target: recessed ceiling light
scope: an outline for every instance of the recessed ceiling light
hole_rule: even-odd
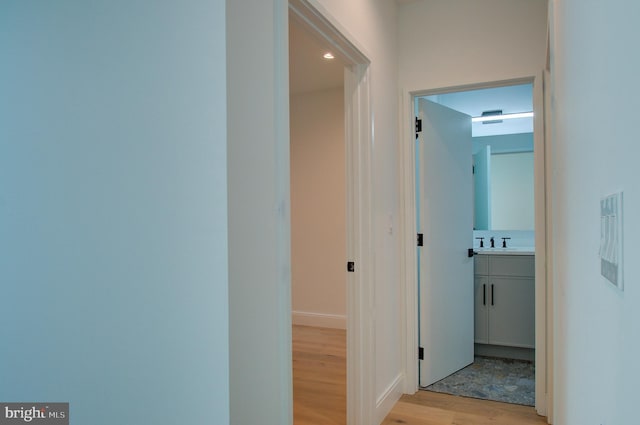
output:
[[[330,52],[328,52],[323,55],[324,58],[330,60],[330,59],[334,59],[335,58],[333,54]]]

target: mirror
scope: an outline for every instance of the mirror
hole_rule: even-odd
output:
[[[533,133],[522,133],[496,136],[474,137],[473,157],[474,171],[474,230],[534,230],[534,176]]]
[[[534,230],[534,201],[533,118],[523,118],[507,119],[502,115],[501,119],[479,122],[474,119],[472,123],[473,146],[474,182],[475,190],[473,202],[474,208],[474,230]],[[427,96],[427,99],[477,118],[498,114],[514,114],[533,110],[533,84],[519,84],[517,85],[496,87],[459,92],[453,92]]]

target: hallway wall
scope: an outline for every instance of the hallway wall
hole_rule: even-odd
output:
[[[547,0],[514,1],[510,0],[457,0],[451,1],[424,0],[399,6],[399,79],[401,89],[410,91],[432,89],[503,80],[536,75],[544,68],[546,57],[547,19]]]
[[[228,331],[226,103],[225,42],[225,3],[198,0],[145,2],[117,0],[0,1],[0,270],[0,401],[5,402],[70,402],[71,424],[229,424]]]
[[[344,89],[340,88],[292,95],[290,99],[291,159],[292,310],[294,324],[346,329],[346,206]]]
[[[556,299],[554,328],[556,332],[555,367],[556,423],[564,425],[595,424],[611,425],[637,423],[638,383],[640,379],[640,266],[637,260],[640,252],[637,242],[640,231],[640,191],[637,162],[640,155],[637,133],[637,112],[640,108],[640,91],[636,80],[640,74],[640,57],[637,52],[639,3],[634,1],[614,0],[604,3],[575,0],[553,2],[552,55],[553,157],[553,205]],[[623,191],[624,229],[624,291],[620,291],[600,275],[600,198],[618,191]],[[588,119],[597,110],[599,119]]]

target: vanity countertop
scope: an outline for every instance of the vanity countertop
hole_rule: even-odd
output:
[[[507,248],[474,248],[475,252],[480,255],[535,255],[535,247],[509,247]]]

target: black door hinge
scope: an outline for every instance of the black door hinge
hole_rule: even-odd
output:
[[[422,233],[418,233],[417,236],[417,246],[422,247],[423,245],[423,235]]]
[[[420,360],[424,360],[424,348],[422,347],[418,347],[418,359]]]
[[[415,120],[415,132],[418,133],[422,131],[422,120],[416,117]]]
[[[350,272],[355,272],[355,262],[351,261],[350,260],[347,264],[347,271]]]

